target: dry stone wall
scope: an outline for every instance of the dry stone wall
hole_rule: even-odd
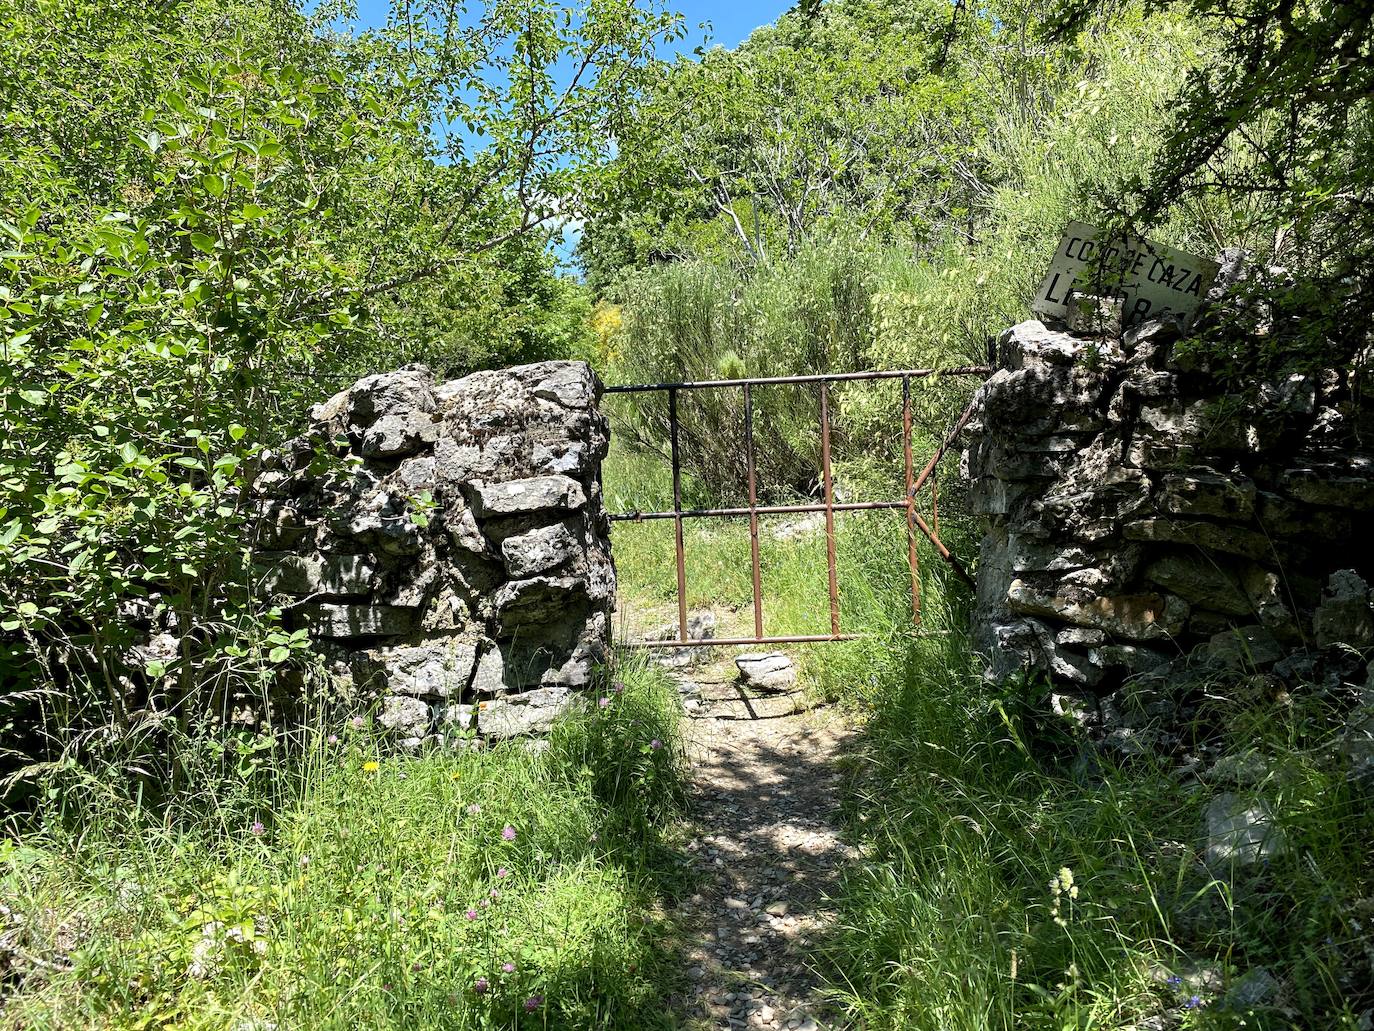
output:
[[[492,738],[541,733],[591,679],[607,651],[615,583],[599,475],[609,431],[598,407],[602,386],[584,362],[545,362],[438,383],[421,365],[365,378],[311,410],[309,432],[268,457],[256,483],[263,515],[260,548],[263,589],[282,598],[289,619],[304,626],[361,700],[376,699],[380,724],[409,747],[470,731]]]
[[[1031,670],[1052,684],[1051,706],[1125,751],[1177,747],[1199,679],[1228,673],[1247,690],[1277,691],[1320,682],[1359,697],[1374,632],[1374,456],[1362,448],[1357,431],[1363,400],[1347,372],[1298,375],[1236,389],[1201,366],[1171,318],[1105,334],[1097,317],[1083,334],[1029,320],[1005,332],[999,341],[998,370],[979,391],[963,463],[974,510],[985,518],[974,633],[994,677]],[[1374,689],[1364,687],[1365,698],[1374,728]]]

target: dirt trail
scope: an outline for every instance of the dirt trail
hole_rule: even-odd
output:
[[[686,1026],[698,1028],[783,1028],[810,1031],[833,1027],[807,959],[815,939],[833,917],[822,897],[835,892],[840,868],[853,853],[839,840],[839,772],[836,759],[852,730],[833,709],[801,710],[801,693],[746,698],[727,678],[733,667],[729,656],[721,656],[713,671],[684,671],[686,694],[699,700],[685,722],[688,755],[692,765],[692,817],[698,832],[688,847],[699,887],[680,907],[690,988],[674,1002]]]

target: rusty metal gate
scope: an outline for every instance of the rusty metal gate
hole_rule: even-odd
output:
[[[660,392],[668,394],[669,453],[672,469],[673,508],[665,511],[618,511],[609,515],[612,521],[673,520],[677,563],[677,641],[631,641],[631,647],[687,647],[851,641],[860,635],[841,632],[840,584],[835,556],[835,512],[903,509],[907,518],[907,563],[911,571],[911,623],[921,624],[921,569],[916,552],[916,533],[921,532],[957,574],[971,584],[970,575],[940,539],[936,469],[969,420],[972,404],[959,415],[919,474],[915,470],[911,441],[911,380],[929,377],[988,377],[992,366],[964,366],[953,368],[905,368],[899,370],[743,379],[711,379],[707,381],[609,386],[607,394]],[[830,466],[830,383],[900,378],[905,498],[872,502],[836,502]],[[758,559],[758,516],[803,513],[826,514],[826,566],[830,596],[830,634],[792,635],[764,635],[763,580]],[[742,390],[745,413],[745,457],[750,506],[715,509],[683,509],[682,480],[677,429],[677,396],[685,390]],[[752,565],[754,634],[745,638],[690,638],[687,634],[687,570],[683,526],[685,520],[749,517],[750,561]],[[820,416],[820,480],[823,502],[800,505],[759,505],[754,464],[753,393],[757,386],[811,385],[818,387]],[[916,510],[916,497],[930,484],[930,522]]]
[[[988,376],[991,366],[967,366],[943,369],[918,369],[614,386],[605,388],[611,394],[667,393],[673,508],[667,511],[610,513],[612,522],[673,519],[675,527],[678,627],[678,641],[631,641],[631,647],[678,647],[831,642],[857,639],[860,635],[842,633],[836,552],[835,513],[878,510],[905,510],[907,529],[907,559],[910,571],[913,624],[920,624],[920,575],[916,537],[918,530],[961,577],[972,584],[969,574],[939,538],[936,468],[970,418],[972,405],[962,412],[919,474],[915,474],[912,441],[911,380],[939,376]],[[901,383],[905,497],[899,500],[835,502],[831,465],[829,387],[831,383],[900,379]],[[762,515],[817,513],[824,512],[831,633],[819,635],[764,635],[758,517]],[[751,543],[754,636],[741,638],[689,638],[688,634],[684,523],[688,519],[748,517]],[[822,503],[762,506],[758,505],[753,428],[753,392],[756,387],[816,384],[819,398]],[[745,452],[749,506],[742,508],[683,509],[677,407],[681,391],[743,389]],[[929,484],[931,497],[931,518],[928,524],[917,509],[917,496]]]

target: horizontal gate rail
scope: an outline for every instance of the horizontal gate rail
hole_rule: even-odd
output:
[[[634,641],[629,647],[666,648],[833,642],[859,639],[862,635],[842,633],[834,519],[836,513],[881,510],[905,510],[907,523],[913,623],[920,624],[920,583],[916,539],[918,529],[961,577],[972,584],[971,577],[940,539],[935,473],[937,466],[972,416],[972,403],[966,408],[920,473],[915,476],[912,449],[912,411],[910,387],[912,379],[952,376],[988,376],[993,370],[989,364],[939,369],[915,369],[611,386],[605,393],[624,394],[667,392],[673,503],[672,510],[610,513],[612,522],[639,522],[670,519],[674,522],[678,640]],[[903,450],[906,491],[902,500],[836,503],[831,466],[829,388],[830,383],[901,379]],[[761,515],[825,513],[830,634],[764,635],[758,522]],[[687,629],[685,546],[683,524],[689,518],[749,518],[754,625],[753,637],[723,638],[689,638]],[[678,394],[682,390],[742,388],[744,397],[745,456],[749,489],[748,507],[683,509],[679,445]],[[809,384],[819,386],[822,503],[758,505],[752,411],[754,387]],[[916,495],[928,481],[932,491],[931,526],[916,509]]]
[[[994,370],[990,365],[970,365],[957,367],[897,370],[874,370],[860,372],[738,379],[733,379],[608,386],[604,388],[606,393],[633,393],[655,391],[721,388],[767,385],[792,385],[892,379],[910,379],[951,376],[989,376]]]

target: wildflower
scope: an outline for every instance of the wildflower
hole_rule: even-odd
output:
[[[515,972],[516,968],[515,964],[508,961],[502,964],[502,969],[507,975]]]
[[[499,897],[499,891],[494,888],[490,890],[490,897],[494,899]]]
[[[1176,988],[1181,985],[1182,981],[1181,977],[1177,975],[1173,975],[1166,979],[1166,984],[1172,987]]]
[[[450,774],[450,779],[455,781],[460,779],[461,775],[459,771],[455,771]]]
[[[265,832],[265,825],[259,820],[255,820],[250,829],[252,834],[255,836],[262,836]]]
[[[496,872],[496,877],[502,879],[506,878],[510,875],[508,869],[504,867],[500,867]]]
[[[544,999],[543,995],[533,995],[524,1002],[524,1007],[527,1012],[532,1012],[543,1005]]]
[[[484,899],[479,901],[478,905],[483,908],[486,908],[490,906],[490,899]]]
[[[303,868],[308,867],[311,861],[311,857],[308,855],[302,855],[299,860],[299,865]]]
[[[376,761],[368,761],[363,764],[362,768],[364,772],[377,772],[380,768],[380,764]]]
[[[363,717],[359,716],[354,716],[351,721],[351,725],[356,730],[362,730],[365,724]]]
[[[624,693],[625,689],[625,685],[621,682],[617,682],[613,688],[613,692],[618,695]]]
[[[478,920],[479,914],[476,909],[469,908],[465,913],[465,917],[470,921]]]
[[[486,993],[489,987],[489,981],[484,977],[479,977],[474,983],[473,988],[474,992],[479,995]]]
[[[659,739],[656,738],[650,741],[650,748],[656,751],[662,748],[664,743]]]
[[[327,744],[334,745],[338,743],[338,736],[335,734],[330,734],[327,738]]]
[[[477,804],[472,804],[467,807],[467,813],[473,816],[478,815],[481,811],[481,806]]]
[[[513,841],[517,838],[517,833],[514,827],[508,824],[503,829],[501,833],[502,838],[506,841]]]
[[[608,708],[611,703],[611,698],[603,696],[604,697],[599,698],[598,704],[601,709]]]
[[[1200,1007],[1203,1003],[1199,995],[1193,994],[1184,1004],[1184,1009],[1195,1009]]]

